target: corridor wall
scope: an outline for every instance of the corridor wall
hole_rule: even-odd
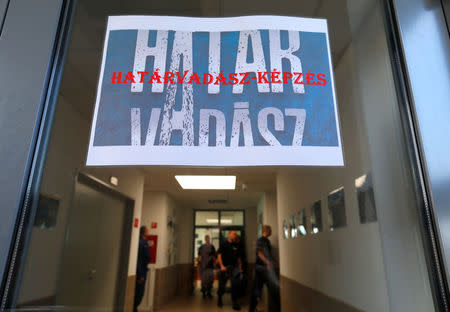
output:
[[[142,215],[142,224],[148,226],[150,229],[150,234],[158,236],[157,256],[156,263],[149,266],[150,269],[148,277],[146,293],[143,299],[142,307],[145,309],[157,309],[167,303],[176,296],[183,295],[187,295],[192,291],[193,279],[192,255],[191,257],[193,225],[192,209],[183,207],[175,201],[165,192],[145,191],[144,196]],[[150,228],[152,223],[158,224],[156,228]]]
[[[308,219],[308,236],[291,239],[280,239],[281,278],[283,311],[297,311],[301,308],[313,311],[431,311],[433,306],[421,240],[411,176],[409,170],[397,100],[391,74],[390,61],[379,7],[369,7],[357,20],[351,19],[352,40],[341,57],[335,61],[335,76],[345,158],[345,168],[302,168],[294,170],[282,170],[277,177],[277,196],[279,235],[283,234],[282,223],[300,209],[305,207],[310,217],[310,206],[315,200],[321,200],[323,233],[311,234],[311,225]],[[355,186],[355,179],[368,172],[372,172],[376,210],[378,217],[378,222],[360,224]],[[344,187],[345,197],[346,226],[331,231],[328,221],[327,194],[340,187]],[[350,10],[355,10],[361,2],[352,0],[346,2]],[[294,305],[293,296],[297,298]]]

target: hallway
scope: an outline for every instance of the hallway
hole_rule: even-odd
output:
[[[163,312],[184,312],[188,311],[203,312],[230,312],[234,311],[231,307],[231,299],[229,295],[224,295],[223,300],[224,306],[221,308],[217,307],[217,296],[215,293],[213,299],[202,299],[201,294],[197,291],[195,295],[190,297],[180,297],[174,300],[173,302],[166,305],[158,311]],[[242,304],[241,311],[248,311],[248,304]],[[246,299],[244,297],[243,302],[246,303]]]

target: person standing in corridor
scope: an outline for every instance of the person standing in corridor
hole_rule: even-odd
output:
[[[249,312],[255,312],[258,301],[261,296],[264,284],[266,285],[274,307],[272,312],[280,312],[280,294],[278,278],[274,267],[275,261],[272,252],[272,247],[269,238],[272,232],[270,225],[263,225],[262,230],[262,236],[257,240],[256,249],[256,258],[254,282],[251,297]]]
[[[140,231],[140,235],[138,251],[138,255],[136,275],[135,295],[134,300],[134,306],[133,311],[136,312],[138,311],[137,308],[141,302],[144,295],[146,279],[147,278],[148,264],[150,261],[150,253],[148,247],[148,243],[146,239],[149,234],[149,229],[145,226],[141,226]]]
[[[239,292],[239,298],[241,298],[245,296],[247,287],[248,275],[247,269],[248,267],[244,243],[241,239],[240,235],[236,235],[236,238],[234,244],[237,248],[238,254],[241,260],[242,266],[242,271],[240,275]]]
[[[235,244],[236,235],[236,231],[229,231],[228,239],[222,243],[218,251],[218,263],[220,267],[219,279],[218,300],[218,306],[221,307],[223,306],[222,297],[225,292],[226,282],[231,279],[231,286],[232,308],[235,310],[241,310],[240,306],[238,302],[240,282],[239,278],[242,273],[242,261],[239,254],[239,251]]]
[[[200,247],[198,252],[199,260],[199,264],[200,274],[202,286],[201,290],[203,294],[203,298],[207,297],[211,299],[212,297],[211,290],[213,285],[214,279],[214,265],[216,257],[216,251],[214,246],[210,242],[210,236],[206,234],[205,239],[205,243]]]

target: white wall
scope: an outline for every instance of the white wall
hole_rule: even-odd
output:
[[[365,311],[433,311],[419,229],[413,190],[405,151],[401,125],[382,20],[378,7],[371,7],[353,28],[353,40],[335,68],[335,77],[341,123],[345,162],[345,168],[306,168],[281,170],[277,177],[277,199],[279,234],[282,238],[282,222],[300,209],[307,207],[318,199],[322,199],[322,217],[324,229],[323,233],[290,239],[280,239],[281,274],[304,285]],[[360,225],[354,179],[370,171],[372,171],[378,223]],[[347,227],[330,231],[327,221],[327,193],[344,185],[347,220]],[[359,5],[359,1],[348,1],[349,7]],[[311,212],[307,209],[308,218]]]
[[[158,191],[145,191],[143,198],[141,224],[149,227],[150,235],[157,235],[158,239],[156,263],[149,265],[149,272],[146,288],[146,292],[143,299],[141,307],[146,310],[152,310],[153,306],[155,287],[159,287],[155,282],[155,270],[178,264],[192,263],[193,225],[192,209],[183,207],[174,201],[166,192]],[[168,226],[168,217],[174,222],[174,228]],[[152,230],[151,226],[152,222],[157,222],[157,228]]]
[[[117,190],[135,200],[135,206],[134,215],[140,217],[142,201],[143,185],[144,181],[143,176],[138,170],[112,169],[100,168],[87,170],[84,166],[89,135],[90,122],[75,109],[64,97],[60,97],[57,108],[42,182],[41,191],[59,198],[60,202],[56,226],[53,230],[33,228],[19,296],[19,303],[53,296],[56,294],[60,263],[62,256],[67,223],[74,189],[75,178],[78,172],[90,173],[107,182],[111,174],[119,177],[119,184]],[[129,275],[134,274],[136,267],[136,258],[138,230],[133,228],[129,266]]]
[[[245,223],[246,243],[247,261],[250,263],[254,263],[256,259],[255,251],[257,236],[257,206],[252,206],[254,207],[249,207],[245,209]]]
[[[386,287],[382,253],[378,224],[374,223],[363,225],[359,224],[357,203],[356,195],[352,186],[352,175],[342,172],[342,176],[336,175],[329,177],[319,170],[309,172],[281,172],[277,178],[280,237],[282,222],[302,208],[307,207],[315,201],[321,198],[322,202],[322,217],[324,229],[322,233],[289,239],[280,239],[280,263],[281,275],[366,311],[388,311],[387,307],[388,299]],[[329,232],[327,220],[326,199],[328,192],[341,185],[345,187],[345,194],[347,221],[347,227]],[[310,209],[307,208],[307,227],[310,232]]]
[[[174,201],[166,192],[156,191],[146,191],[144,194],[141,224],[149,227],[150,234],[154,235],[158,235],[157,257],[155,265],[151,266],[154,268],[163,268],[172,265],[182,263],[192,263],[192,258],[193,213],[192,209],[183,207]],[[174,230],[167,225],[169,216],[174,224]],[[150,227],[152,222],[157,222],[157,229],[151,229]],[[169,255],[169,248],[172,249]]]
[[[151,235],[158,235],[157,258],[154,266],[157,268],[161,268],[169,265],[168,252],[168,244],[172,235],[169,232],[167,224],[167,217],[172,214],[169,210],[169,198],[166,192],[144,192],[141,225],[145,225],[149,227]],[[157,222],[157,228],[155,229],[150,229],[150,226],[152,222]]]
[[[281,238],[283,220],[297,213],[300,209],[305,208],[308,216],[307,227],[310,233],[310,205],[320,199],[322,203],[323,232],[316,235],[309,235],[293,239],[280,239],[280,258],[281,274],[307,286],[366,311],[388,311],[388,299],[378,223],[360,225],[354,179],[370,171],[370,160],[367,156],[364,127],[361,123],[361,105],[353,89],[354,79],[353,46],[350,45],[335,70],[342,133],[345,155],[345,168],[309,168],[282,170],[277,177],[277,197],[279,233]],[[327,197],[328,193],[344,185],[347,221],[347,227],[330,232],[327,220]]]
[[[179,264],[185,264],[192,263],[193,235],[193,226],[194,220],[193,209],[185,207],[178,207],[176,214],[176,221],[177,243],[177,252],[176,254],[177,258],[176,262]]]

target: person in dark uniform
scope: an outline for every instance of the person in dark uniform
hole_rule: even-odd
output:
[[[234,243],[237,249],[239,257],[240,257],[242,265],[242,274],[240,274],[239,293],[239,298],[244,297],[246,292],[247,286],[248,275],[247,268],[248,266],[246,254],[244,243],[239,235],[236,235],[236,238]]]
[[[218,263],[220,267],[219,279],[218,300],[218,306],[222,308],[223,304],[222,297],[225,292],[226,282],[231,279],[231,286],[232,308],[235,310],[240,310],[240,306],[237,300],[239,295],[240,277],[242,273],[242,262],[239,253],[238,249],[234,243],[236,238],[236,231],[230,231],[228,238],[225,242],[222,243],[218,251]]]
[[[136,281],[134,302],[134,306],[133,311],[136,312],[138,311],[137,308],[141,302],[144,295],[146,278],[148,269],[148,264],[150,261],[150,253],[148,247],[148,243],[146,238],[149,234],[149,229],[145,226],[141,226],[140,231],[140,235],[138,253],[137,267],[136,274]]]
[[[249,312],[255,312],[258,300],[261,296],[264,284],[266,285],[273,304],[273,312],[280,312],[280,297],[279,282],[274,266],[275,262],[272,253],[272,247],[268,238],[272,234],[271,227],[267,225],[263,225],[262,232],[262,236],[257,240],[256,249],[256,257],[255,270],[254,283],[251,296]]]
[[[202,286],[201,290],[203,294],[203,298],[207,297],[211,299],[212,297],[211,290],[213,285],[214,279],[214,265],[216,257],[216,251],[214,246],[210,242],[210,236],[206,234],[205,239],[205,243],[200,247],[198,252],[199,260],[199,268]]]

